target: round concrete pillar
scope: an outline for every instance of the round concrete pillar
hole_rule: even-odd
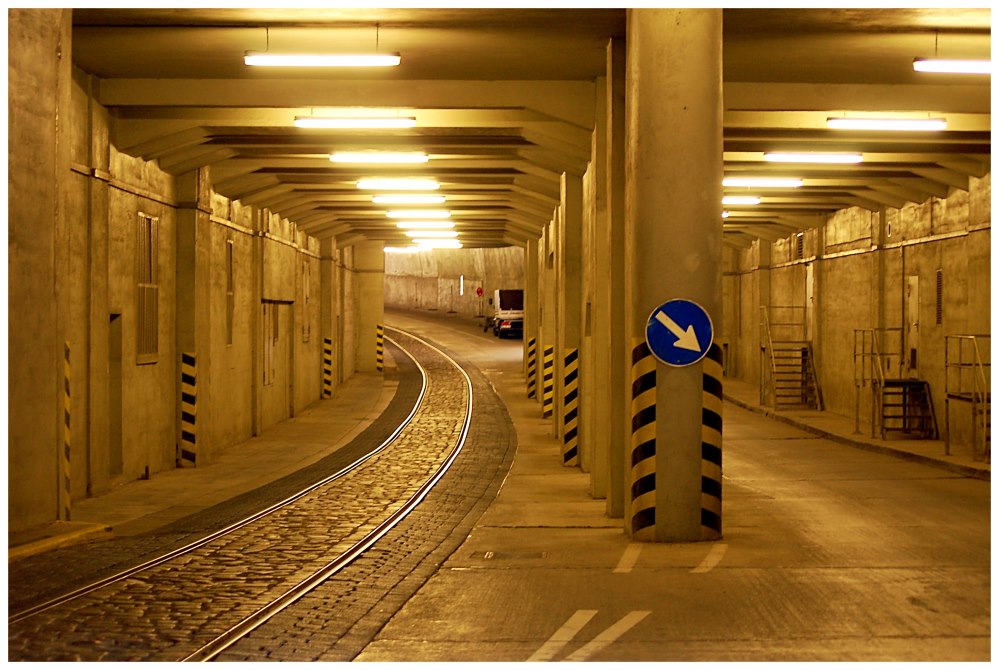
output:
[[[633,346],[644,342],[646,325],[654,310],[668,300],[682,298],[699,304],[710,315],[716,335],[721,332],[722,300],[721,266],[722,244],[721,202],[722,190],[722,9],[637,9],[628,11],[626,105],[625,175],[628,330]],[[636,541],[693,541],[720,535],[720,457],[718,465],[718,528],[715,534],[703,528],[702,464],[704,371],[702,361],[683,367],[638,362],[642,396],[632,410],[642,418],[634,425],[640,431],[626,460],[626,472],[631,473],[626,526]]]

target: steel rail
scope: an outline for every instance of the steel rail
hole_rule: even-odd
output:
[[[471,420],[473,397],[471,380],[468,374],[454,359],[432,344],[410,333],[387,327],[414,339],[437,352],[460,372],[465,379],[467,391],[467,403],[464,421],[455,445],[447,457],[434,473],[405,503],[349,549],[307,578],[194,652],[185,657],[180,661],[211,661],[221,653],[316,588],[327,579],[348,566],[409,515],[423,500],[450,468],[461,451],[467,438]]]
[[[282,500],[264,509],[205,536],[193,542],[125,570],[23,610],[8,616],[8,625],[16,623],[76,599],[104,587],[126,579],[136,574],[155,567],[202,547],[263,518],[291,504],[314,491],[325,486],[362,466],[366,461],[386,449],[411,422],[416,415],[422,403],[428,387],[427,371],[412,355],[400,346],[401,350],[415,363],[422,376],[421,388],[410,412],[380,445],[341,469]]]

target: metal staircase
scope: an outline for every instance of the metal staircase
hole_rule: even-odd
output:
[[[946,339],[945,359],[946,373],[946,393],[945,408],[947,435],[944,453],[951,454],[951,401],[970,404],[971,438],[973,458],[991,463],[991,392],[990,335],[948,335]]]
[[[763,306],[761,319],[764,355],[770,364],[763,369],[769,370],[769,385],[765,375],[761,374],[761,400],[765,401],[765,396],[769,395],[774,409],[799,408],[821,409],[822,406],[811,343],[800,337],[804,335],[804,308],[800,308],[800,320],[798,316],[799,308]],[[777,310],[782,310],[785,315],[783,319],[775,321],[773,317]],[[775,332],[781,339],[774,338]]]
[[[881,385],[880,403],[881,411],[881,435],[883,440],[893,433],[916,439],[938,439],[938,433],[929,385],[927,381],[915,379],[884,379]]]
[[[857,432],[859,432],[860,408],[860,389],[870,386],[871,392],[871,438],[878,432],[883,440],[894,434],[913,439],[938,439],[938,432],[929,384],[924,380],[897,376],[902,372],[901,344],[901,329],[855,329],[854,334],[854,378],[857,395]]]

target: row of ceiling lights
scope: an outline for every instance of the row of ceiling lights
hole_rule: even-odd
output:
[[[247,52],[244,57],[245,64],[256,66],[323,67],[371,67],[398,66],[402,60],[399,54],[289,54]],[[448,210],[386,211],[387,217],[408,219],[396,223],[418,246],[391,250],[403,251],[444,246],[454,248],[461,246]],[[828,117],[827,126],[835,129],[893,131],[937,131],[947,129],[947,120],[938,118],[852,117]],[[352,129],[375,128],[409,128],[417,126],[415,116],[370,116],[350,117],[296,117],[294,126],[302,128],[333,128]],[[329,155],[330,162],[350,164],[416,164],[429,162],[429,156],[422,152],[396,152],[363,151],[359,152],[335,152]],[[921,72],[976,74],[991,74],[991,61],[951,60],[915,58],[912,67]],[[864,161],[861,153],[770,153],[762,156],[766,162],[853,164]],[[440,185],[433,179],[362,179],[357,182],[358,188],[381,190],[437,190]],[[797,188],[803,185],[802,179],[731,178],[723,180],[724,187]],[[384,193],[373,196],[372,201],[379,204],[442,204],[447,198],[442,195],[419,195]],[[752,206],[761,203],[761,197],[753,195],[724,196],[722,205]],[[723,211],[722,216],[727,217],[730,213]]]
[[[245,52],[244,63],[251,66],[304,67],[386,67],[397,66],[402,62],[399,53],[384,54],[288,54],[265,52]],[[991,60],[985,60],[922,58],[914,58],[913,63],[913,70],[923,72],[961,74],[991,74]]]

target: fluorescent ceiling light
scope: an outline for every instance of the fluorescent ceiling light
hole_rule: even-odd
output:
[[[723,186],[730,187],[771,188],[800,188],[803,184],[803,180],[795,178],[750,178],[732,177],[723,179]]]
[[[761,200],[758,196],[724,196],[722,200],[722,204],[727,205],[756,205],[760,204]]]
[[[362,179],[357,182],[357,187],[361,189],[390,190],[435,190],[440,188],[440,184],[432,179],[385,178],[371,178],[369,179]]]
[[[458,237],[458,232],[451,230],[410,230],[405,232],[406,235],[412,238],[424,238],[428,239],[433,238],[454,238]]]
[[[395,194],[385,194],[372,196],[372,202],[379,204],[443,204],[447,197],[443,195]]]
[[[384,247],[384,252],[389,253],[414,253],[419,252],[423,250],[418,246],[406,246],[402,247]]]
[[[764,153],[764,160],[770,162],[816,163],[831,163],[840,164],[859,163],[863,161],[862,154],[826,153]]]
[[[396,223],[397,228],[404,229],[449,229],[454,228],[455,224],[453,221],[443,220],[429,220],[425,221],[400,221]]]
[[[933,119],[875,118],[830,117],[826,119],[828,127],[836,129],[857,130],[906,131],[935,131],[947,129],[947,120],[938,118]]]
[[[914,70],[922,72],[962,74],[991,74],[991,60],[965,60],[943,59],[930,59],[916,58],[913,62]]]
[[[294,126],[301,128],[330,128],[355,129],[378,128],[411,128],[416,126],[416,117],[295,117]]]
[[[424,152],[398,152],[376,151],[361,151],[359,152],[335,152],[329,155],[330,162],[345,163],[426,163],[430,159]]]
[[[244,64],[252,66],[318,67],[376,67],[395,66],[399,65],[401,59],[399,54],[286,54],[263,52],[246,52],[244,56]]]
[[[439,248],[451,248],[453,249],[462,248],[462,243],[456,240],[426,239],[415,239],[412,241],[420,246],[428,249]]]
[[[391,210],[386,212],[386,215],[391,218],[406,219],[445,219],[450,218],[451,212],[447,210]]]

